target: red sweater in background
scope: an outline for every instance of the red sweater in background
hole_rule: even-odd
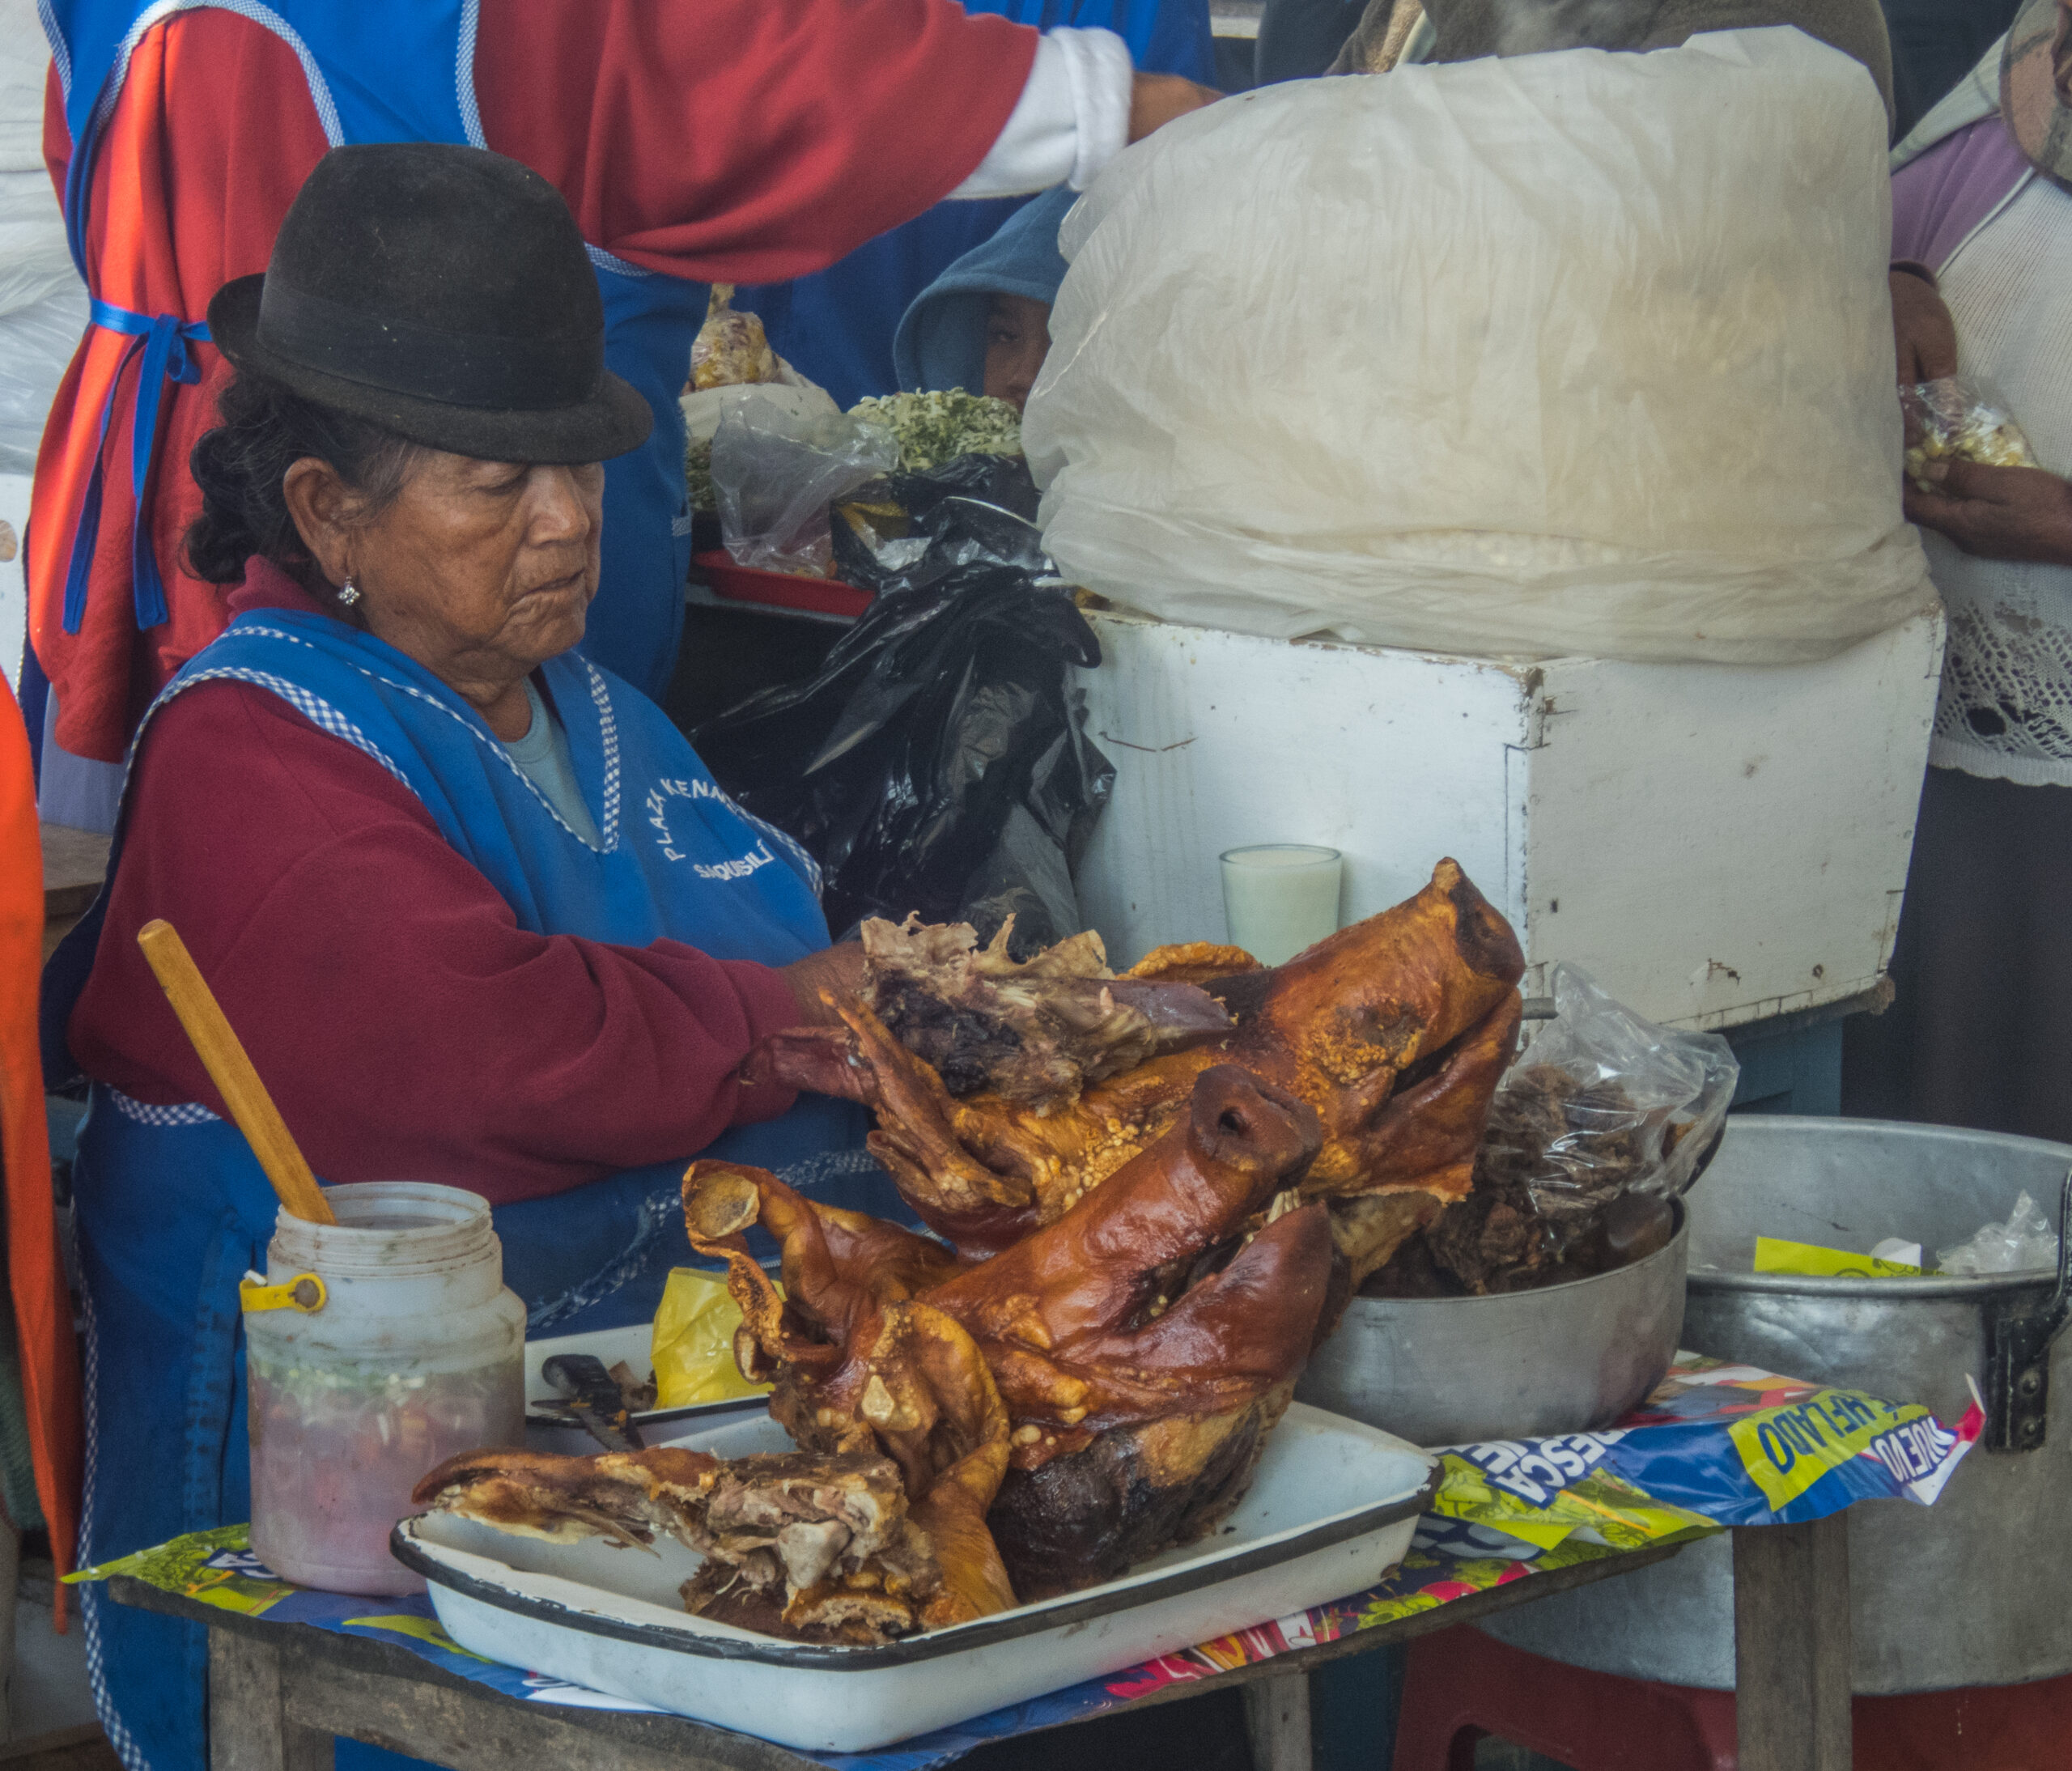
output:
[[[94,971],[69,1026],[73,1051],[87,1072],[142,1102],[224,1108],[135,945],[142,923],[163,916],[181,934],[315,1171],[329,1182],[418,1179],[469,1187],[499,1204],[565,1190],[622,1169],[690,1156],[731,1125],[772,1118],[792,1104],[788,1090],[742,1089],[733,1072],[758,1040],[799,1020],[791,989],[772,968],[714,958],[666,939],[643,949],[524,931],[486,877],[450,847],[420,801],[372,759],[256,686],[217,682],[182,693],[156,716],[144,737],[129,800],[127,830]],[[285,575],[255,561],[230,609],[316,608]]]
[[[1015,108],[1034,57],[1038,32],[946,0],[482,0],[473,77],[486,146],[534,167],[558,186],[589,242],[641,267],[693,280],[772,282],[813,272],[944,198],[979,165]],[[86,254],[93,292],[134,312],[199,319],[223,282],[265,270],[280,220],[327,145],[295,51],[258,23],[218,6],[164,16],[138,42],[93,168]],[[82,631],[62,631],[64,581],[110,383],[131,339],[91,328],[59,389],[40,448],[28,547],[31,640],[59,699],[58,742],[74,754],[117,762],[150,697],[227,622],[223,592],[185,571],[180,539],[200,506],[185,465],[228,372],[214,346],[199,346],[200,385],[166,384],[146,508],[170,618],[146,633],[137,630],[131,592],[131,400],[121,400],[104,446],[106,490]],[[61,191],[71,148],[54,71],[45,108],[45,154]]]

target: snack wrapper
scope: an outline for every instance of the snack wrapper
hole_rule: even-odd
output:
[[[734,1335],[743,1320],[720,1274],[680,1267],[671,1271],[654,1321],[651,1345],[658,1408],[671,1408],[766,1394],[770,1386],[751,1383],[741,1375],[733,1348]]]
[[[1757,1237],[1752,1270],[1756,1272],[1816,1276],[1877,1277],[1921,1276],[1924,1269],[1917,1263],[1905,1263],[1867,1255],[1781,1238]]]

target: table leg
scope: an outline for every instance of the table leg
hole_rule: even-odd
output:
[[[1255,1771],[1312,1771],[1309,1675],[1298,1672],[1262,1679],[1243,1686],[1243,1697]]]
[[[333,1771],[333,1737],[290,1720],[284,1701],[282,1646],[250,1633],[224,1629],[210,1629],[209,1722],[210,1771]]]
[[[1742,1771],[1849,1771],[1852,1756],[1851,1708],[1852,1671],[1846,1513],[1808,1523],[1740,1528],[1733,1531],[1739,1761]]]

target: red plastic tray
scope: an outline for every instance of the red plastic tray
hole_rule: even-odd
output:
[[[694,554],[692,563],[703,573],[715,596],[737,602],[851,618],[860,616],[872,605],[873,593],[840,581],[739,567],[722,548]]]

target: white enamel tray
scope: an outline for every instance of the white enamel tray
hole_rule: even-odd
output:
[[[1297,1403],[1270,1437],[1250,1493],[1225,1525],[1208,1540],[1153,1558],[1114,1582],[877,1648],[789,1644],[684,1613],[677,1593],[700,1558],[672,1541],[652,1556],[597,1539],[566,1547],[512,1536],[444,1514],[407,1519],[395,1528],[393,1552],[427,1578],[439,1620],[460,1646],[484,1656],[809,1752],[865,1752],[1364,1590],[1400,1561],[1429,1493],[1433,1459],[1378,1429]],[[791,1448],[782,1430],[764,1416],[672,1438],[725,1457]]]

